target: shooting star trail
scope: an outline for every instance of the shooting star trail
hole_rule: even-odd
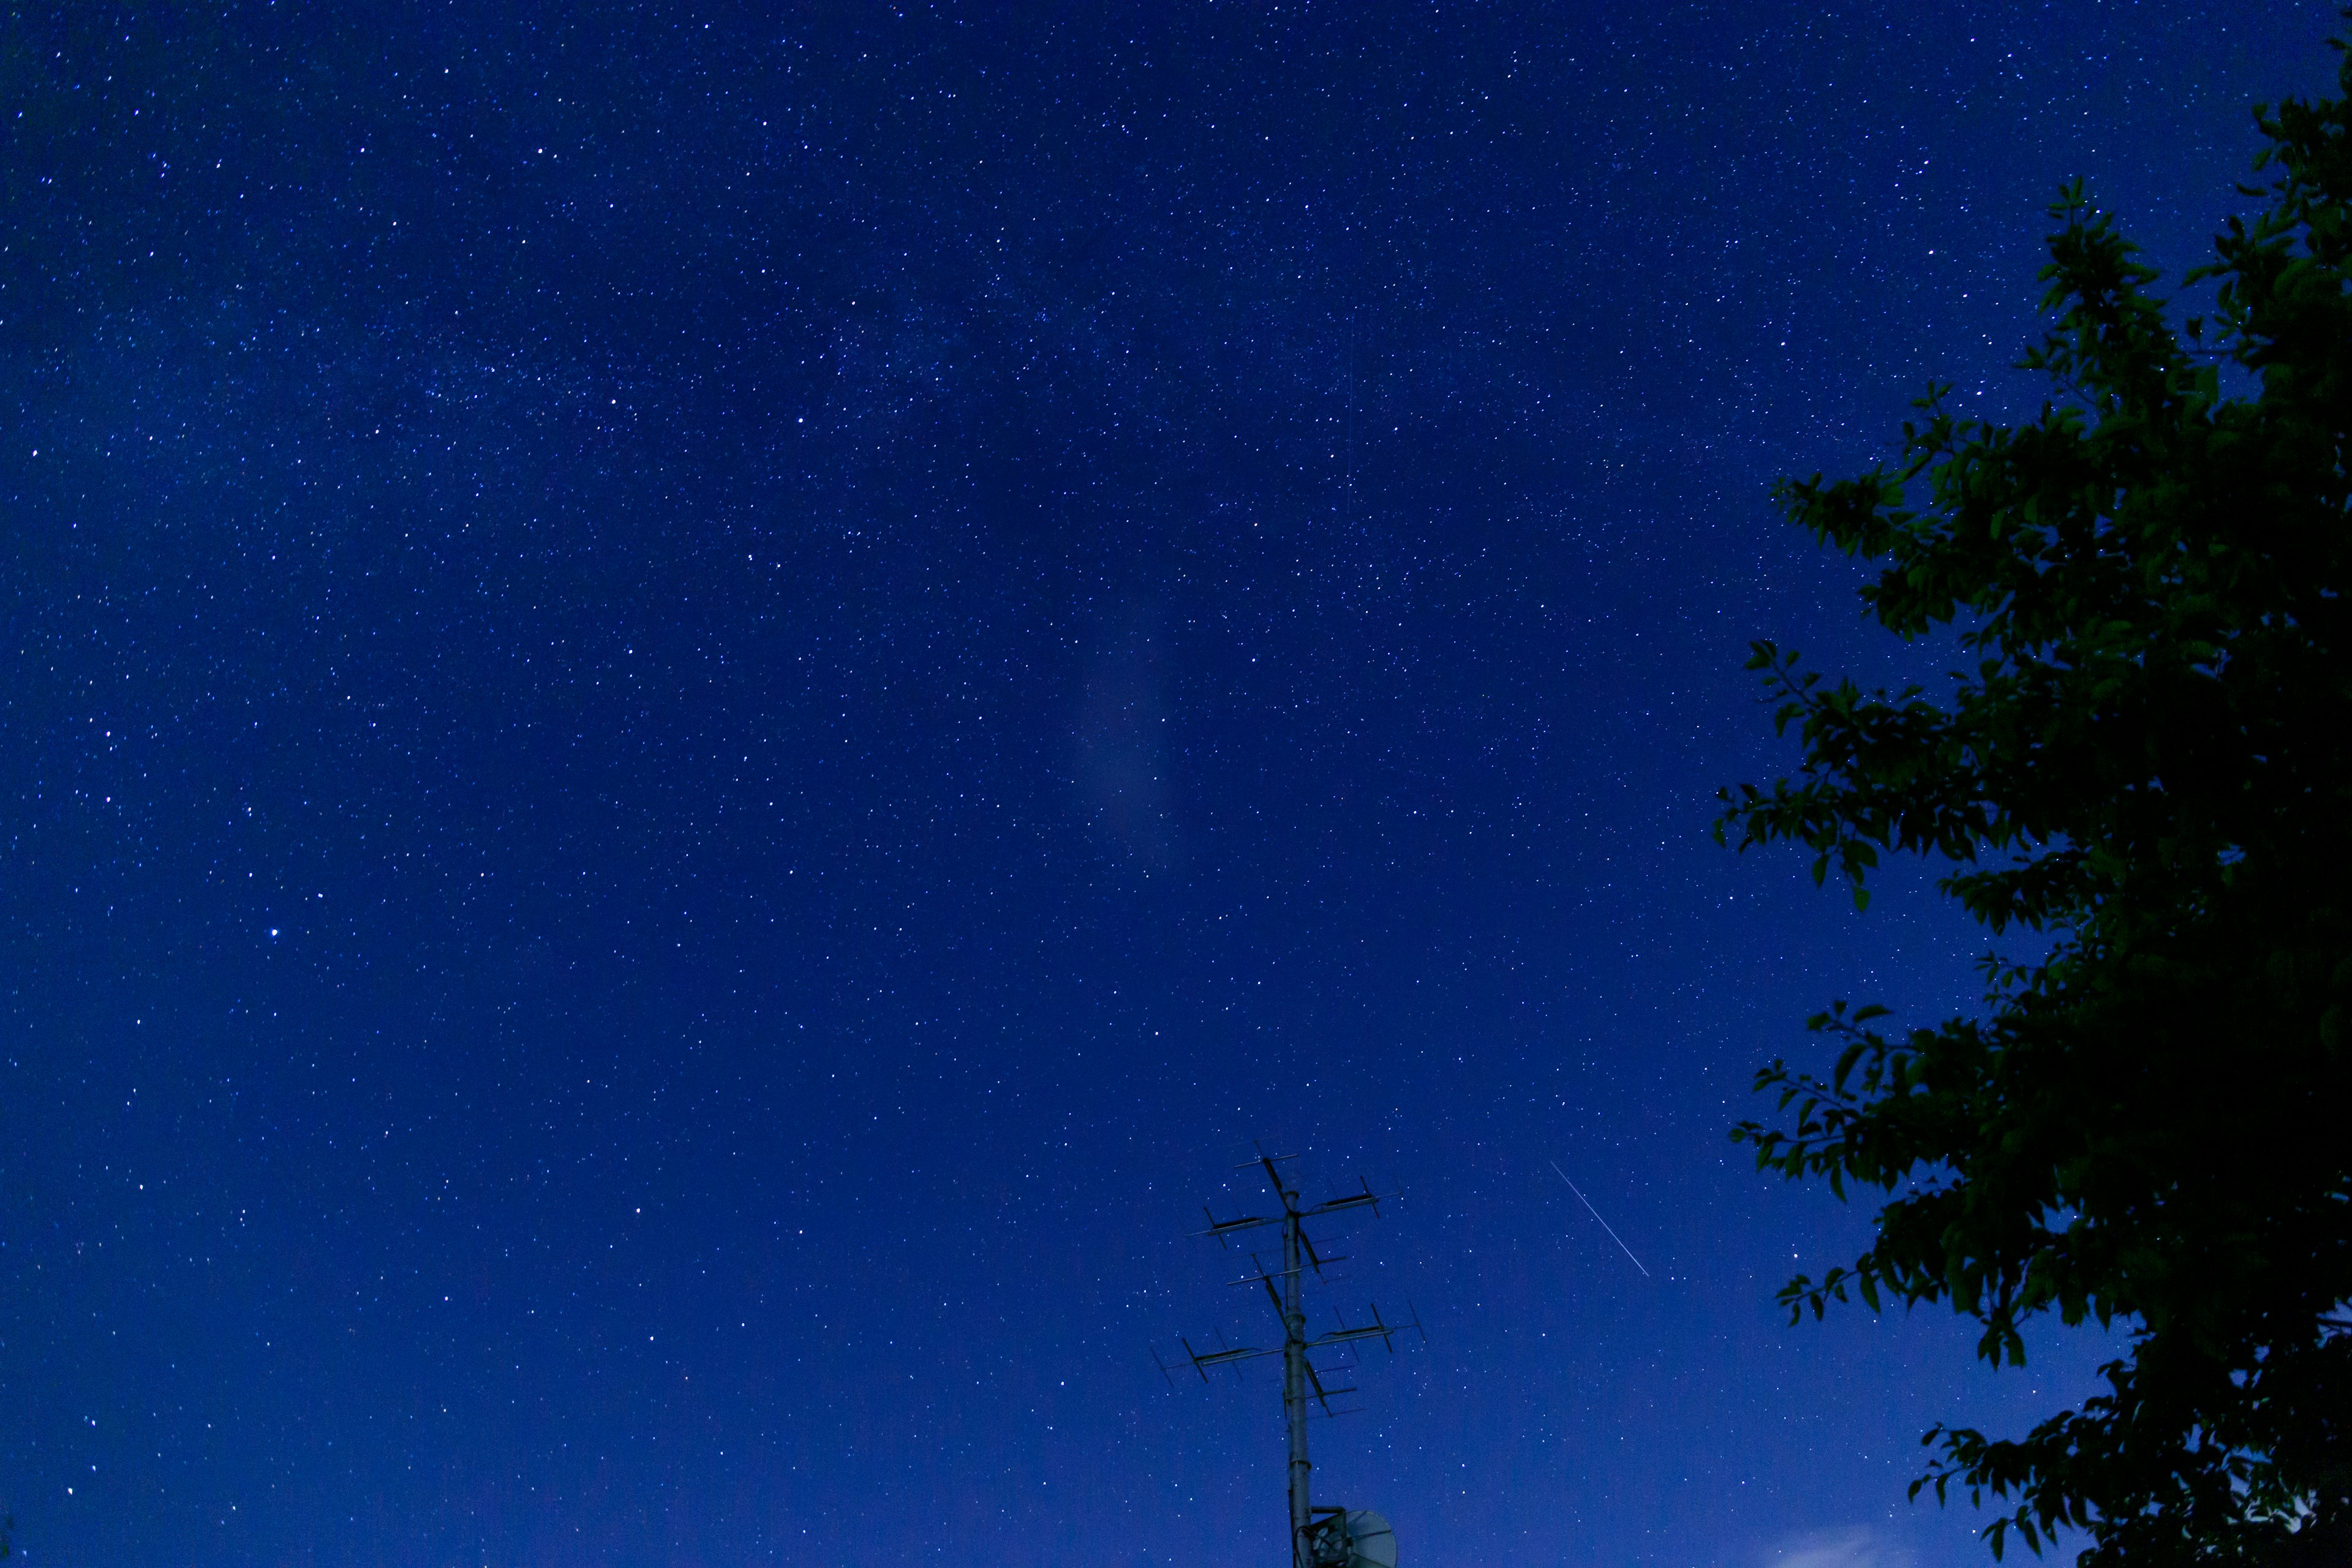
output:
[[[1600,1215],[1590,1202],[1555,1161],[1550,1161],[1551,1166],[1592,1216],[1612,1237],[1645,1279],[1650,1278],[1648,1272],[1630,1248]]]

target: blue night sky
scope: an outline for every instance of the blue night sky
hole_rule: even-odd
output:
[[[0,258],[0,1498],[33,1564],[1273,1564],[1285,1552],[1277,1379],[1168,1389],[1152,1353],[1272,1329],[1198,1225],[1255,1198],[1251,1144],[1297,1153],[1308,1198],[1364,1179],[1401,1193],[1312,1309],[1418,1308],[1429,1340],[1365,1359],[1358,1415],[1314,1426],[1317,1494],[1393,1519],[1405,1562],[1923,1568],[1987,1562],[1969,1510],[1904,1502],[1926,1426],[1961,1417],[2012,1431],[2082,1391],[2100,1344],[2051,1337],[1997,1376],[1948,1315],[1787,1326],[1772,1290],[1855,1247],[1869,1211],[1764,1180],[1726,1137],[1761,1061],[1815,1050],[1801,1019],[1836,995],[1927,1018],[1969,1005],[1979,941],[1905,871],[1862,916],[1792,857],[1729,855],[1707,837],[1715,788],[1789,767],[1741,659],[1765,636],[1874,679],[1918,664],[1860,626],[1853,563],[1821,556],[1768,505],[1772,478],[1871,461],[1931,376],[1969,410],[2026,410],[2045,204],[2080,174],[2170,276],[2202,258],[2257,146],[2251,104],[2331,84],[2330,6],[2286,0],[1552,5],[563,6],[13,6],[0,27],[9,113]],[[1642,1261],[1638,1271],[1549,1169],[1556,1160]]]

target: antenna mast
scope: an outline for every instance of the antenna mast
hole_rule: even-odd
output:
[[[1181,1341],[1187,1357],[1206,1383],[1211,1367],[1239,1363],[1279,1353],[1283,1358],[1283,1393],[1287,1438],[1287,1495],[1293,1568],[1316,1568],[1351,1562],[1348,1510],[1311,1504],[1307,1424],[1312,1401],[1328,1415],[1349,1413],[1332,1408],[1331,1398],[1357,1391],[1328,1386],[1311,1359],[1312,1352],[1377,1337],[1393,1352],[1395,1332],[1407,1325],[1426,1338],[1415,1312],[1409,1324],[1389,1324],[1372,1306],[1369,1324],[1351,1327],[1339,1319],[1336,1330],[1309,1338],[1303,1300],[1304,1275],[1310,1268],[1319,1278],[1326,1264],[1345,1260],[1318,1251],[1306,1227],[1307,1221],[1368,1207],[1377,1215],[1381,1199],[1370,1187],[1309,1206],[1302,1206],[1296,1187],[1279,1168],[1296,1156],[1269,1156],[1260,1150],[1257,1159],[1236,1169],[1261,1168],[1281,1205],[1279,1215],[1244,1215],[1221,1222],[1209,1211],[1209,1228],[1194,1234],[1213,1237],[1224,1247],[1237,1232],[1278,1226],[1283,1247],[1279,1271],[1269,1271],[1252,1255],[1256,1272],[1233,1283],[1263,1284],[1284,1328],[1281,1351],[1244,1346],[1203,1353]]]

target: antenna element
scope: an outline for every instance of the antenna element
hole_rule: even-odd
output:
[[[1333,1330],[1309,1337],[1303,1298],[1304,1275],[1310,1269],[1321,1279],[1326,1266],[1344,1260],[1311,1240],[1306,1224],[1366,1210],[1377,1216],[1382,1197],[1360,1181],[1359,1190],[1306,1207],[1282,1167],[1296,1156],[1268,1156],[1261,1146],[1256,1159],[1236,1169],[1262,1169],[1280,1205],[1280,1214],[1220,1219],[1207,1209],[1208,1228],[1192,1233],[1230,1247],[1239,1233],[1278,1226],[1282,1247],[1279,1268],[1269,1268],[1252,1252],[1252,1272],[1231,1283],[1264,1285],[1284,1331],[1281,1346],[1224,1348],[1203,1353],[1181,1340],[1186,1356],[1205,1383],[1213,1367],[1231,1366],[1238,1378],[1241,1363],[1278,1354],[1283,1357],[1283,1396],[1288,1439],[1288,1500],[1292,1568],[1394,1568],[1395,1539],[1386,1521],[1372,1512],[1310,1504],[1307,1420],[1315,1408],[1328,1416],[1351,1413],[1333,1406],[1333,1399],[1358,1391],[1336,1384],[1314,1361],[1315,1353],[1376,1339],[1393,1353],[1397,1333],[1409,1329],[1426,1340],[1416,1311],[1405,1323],[1391,1322],[1372,1305],[1366,1309],[1370,1321],[1350,1326],[1339,1316]]]

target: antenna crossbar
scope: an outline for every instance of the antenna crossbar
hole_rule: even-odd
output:
[[[1282,1168],[1297,1156],[1267,1154],[1261,1145],[1255,1159],[1235,1168],[1261,1170],[1281,1205],[1280,1215],[1244,1215],[1224,1221],[1204,1207],[1209,1228],[1192,1233],[1228,1246],[1238,1232],[1279,1226],[1283,1250],[1279,1266],[1271,1268],[1252,1253],[1253,1272],[1230,1282],[1235,1286],[1262,1285],[1284,1329],[1282,1346],[1224,1348],[1202,1354],[1182,1341],[1187,1358],[1205,1383],[1213,1367],[1232,1366],[1239,1374],[1239,1363],[1281,1354],[1284,1359],[1284,1403],[1289,1436],[1288,1486],[1294,1568],[1308,1568],[1319,1559],[1316,1520],[1346,1510],[1311,1506],[1307,1493],[1309,1466],[1305,1423],[1312,1409],[1330,1417],[1353,1412],[1335,1405],[1333,1400],[1360,1391],[1328,1382],[1314,1355],[1377,1338],[1393,1353],[1396,1334],[1407,1326],[1426,1339],[1416,1312],[1408,1324],[1390,1322],[1372,1306],[1370,1323],[1351,1326],[1341,1317],[1334,1330],[1311,1337],[1307,1331],[1302,1290],[1307,1271],[1321,1279],[1326,1266],[1347,1260],[1317,1246],[1305,1228],[1309,1221],[1345,1216],[1364,1208],[1378,1215],[1383,1196],[1362,1181],[1359,1190],[1303,1206],[1297,1188]],[[1336,1370],[1349,1373],[1359,1364],[1349,1348]]]

